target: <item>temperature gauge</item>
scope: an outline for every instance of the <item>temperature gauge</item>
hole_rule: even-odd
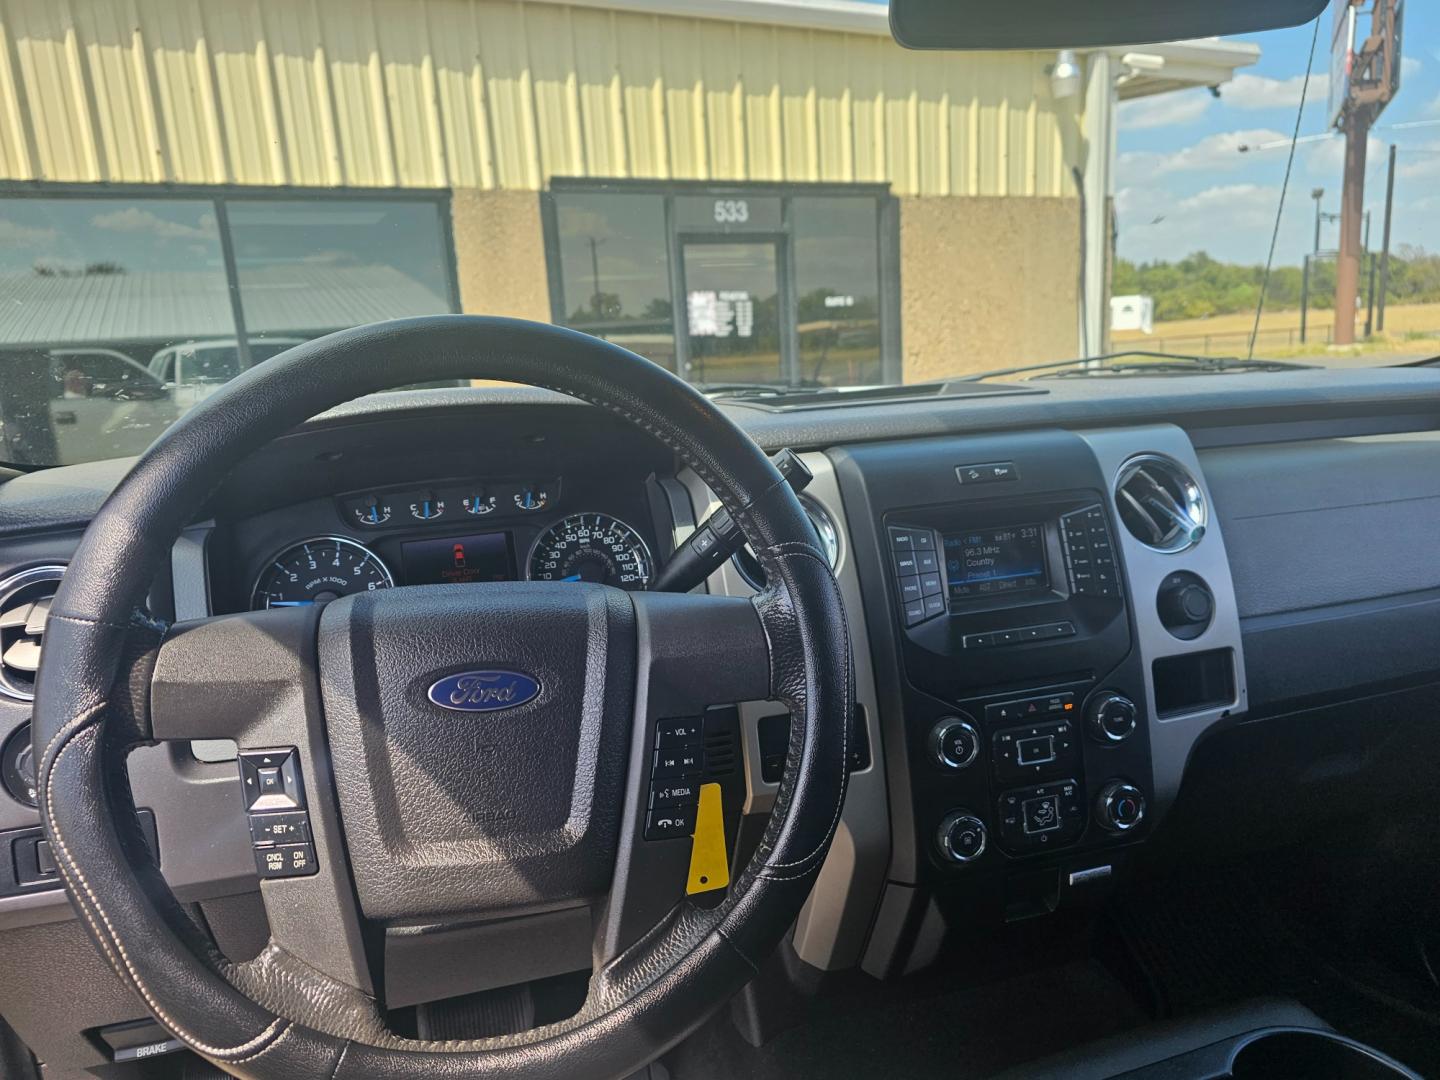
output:
[[[350,501],[349,512],[352,518],[360,525],[373,527],[385,524],[392,517],[392,507],[388,502],[373,494]]]
[[[496,496],[476,490],[462,498],[462,506],[469,515],[480,516],[489,514],[495,510],[497,506]]]
[[[549,494],[545,487],[538,485],[524,485],[514,495],[514,503],[517,509],[528,512],[542,510],[549,504]]]
[[[433,492],[421,492],[416,495],[409,507],[411,515],[418,520],[427,521],[440,518],[445,513],[445,503],[443,499],[437,498]]]

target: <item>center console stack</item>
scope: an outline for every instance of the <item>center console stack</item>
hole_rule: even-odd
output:
[[[1189,571],[1197,552],[1140,553],[1115,499],[1114,447],[1101,437],[1050,431],[852,447],[833,453],[857,552],[877,667],[893,826],[889,905],[901,925],[931,898],[952,918],[1016,919],[1050,912],[1072,896],[1098,895],[1117,874],[1127,848],[1147,835],[1174,795],[1180,765],[1169,763],[1177,744],[1167,733],[1159,741],[1167,760],[1157,772],[1155,732],[1171,713],[1181,719],[1237,704],[1238,633],[1228,575],[1218,582]],[[1136,455],[1162,444],[1176,453],[1194,453],[1180,430],[1156,426],[1132,433]],[[1188,588],[1179,622],[1153,635],[1150,627],[1176,607],[1175,589]],[[1224,560],[1217,533],[1205,563],[1212,579],[1214,551]],[[886,932],[884,904],[870,951]],[[1178,685],[1163,666],[1180,658]],[[1199,539],[1205,528],[1192,520],[1188,527]]]

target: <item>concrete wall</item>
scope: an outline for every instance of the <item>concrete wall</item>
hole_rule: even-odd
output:
[[[1067,198],[921,197],[900,198],[900,292],[904,381],[917,382],[998,367],[1078,356],[1079,201]]]
[[[461,308],[465,313],[499,315],[549,321],[550,310],[539,196],[534,192],[469,189],[459,189],[452,193],[452,224]]]

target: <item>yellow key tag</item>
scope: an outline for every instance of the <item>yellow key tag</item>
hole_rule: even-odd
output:
[[[727,887],[729,882],[728,860],[724,830],[721,786],[716,782],[701,785],[687,886],[687,895],[693,895]]]

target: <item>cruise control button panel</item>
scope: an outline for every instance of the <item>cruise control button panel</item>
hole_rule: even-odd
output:
[[[317,872],[313,847],[310,843],[284,844],[254,849],[257,872],[262,879],[271,879],[308,876]]]
[[[294,747],[262,750],[243,750],[239,755],[239,769],[257,874],[266,880],[314,875],[318,870],[297,753]]]

